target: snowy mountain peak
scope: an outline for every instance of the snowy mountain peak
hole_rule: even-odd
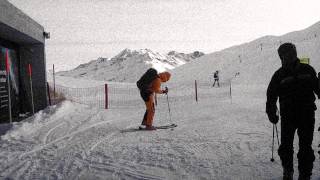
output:
[[[123,50],[122,50],[119,54],[112,58],[124,58],[131,57],[133,53],[132,50],[131,50],[127,48]]]
[[[146,48],[144,49],[136,50],[132,50],[127,48],[123,50],[120,53],[111,59],[115,60],[118,59],[123,59],[130,58],[136,56],[146,57],[152,59],[163,59],[167,58],[163,55],[157,52],[153,52],[152,50]]]
[[[146,49],[132,50],[127,48],[123,50],[118,54],[110,60],[113,64],[120,63],[128,59],[137,59],[144,63],[149,64],[160,72],[170,69],[170,70],[182,65],[192,60],[202,56],[204,53],[197,51],[193,53],[187,54],[181,53],[174,51],[170,51],[167,55],[159,53],[160,52],[155,52],[150,49],[144,48]]]
[[[141,75],[144,71],[151,67],[155,68],[160,72],[171,70],[184,64],[203,55],[203,53],[196,51],[194,53],[186,54],[173,51],[175,53],[164,54],[157,52],[151,50],[146,48],[145,49],[133,50],[126,48],[118,54],[111,59],[103,58],[99,58],[98,60],[94,60],[88,63],[82,64],[73,70],[70,71],[60,72],[59,75],[66,76],[78,77],[82,77],[90,79],[101,80],[113,81],[124,82],[135,82]]]

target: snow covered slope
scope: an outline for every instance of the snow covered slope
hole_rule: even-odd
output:
[[[94,180],[111,179],[124,179],[129,180],[152,179],[160,180],[164,179],[209,180],[213,179],[226,180],[230,179],[257,180],[280,180],[282,171],[279,157],[275,152],[275,163],[270,162],[272,135],[272,126],[267,120],[263,108],[263,97],[247,99],[240,92],[231,105],[228,96],[202,98],[198,103],[183,99],[176,101],[170,101],[172,117],[172,121],[179,125],[173,130],[159,130],[150,132],[142,131],[130,132],[131,128],[137,127],[141,122],[144,112],[144,108],[112,109],[108,110],[98,109],[68,101],[51,107],[20,123],[15,123],[13,129],[0,138],[0,179],[90,179]],[[170,120],[165,98],[160,100],[156,108],[155,125],[169,124]],[[320,178],[319,159],[317,154],[314,171],[314,180]],[[212,96],[218,91],[228,89],[226,86],[221,88],[212,88]],[[313,147],[317,152],[318,135],[315,134]],[[250,92],[249,96],[254,97],[258,95]],[[295,151],[297,148],[297,141],[295,141]],[[257,85],[256,92],[260,90]],[[319,118],[317,113],[317,122]],[[296,156],[294,157],[297,164]]]
[[[320,21],[312,26],[304,30],[289,33],[285,35],[277,37],[275,36],[266,36],[250,42],[236,46],[217,52],[205,55],[194,61],[173,70],[173,81],[198,80],[208,80],[212,77],[213,71],[220,70],[221,80],[224,81],[229,81],[238,71],[240,75],[235,81],[248,84],[263,84],[268,83],[274,71],[280,67],[281,63],[277,53],[277,49],[281,43],[290,42],[296,44],[299,57],[309,57],[311,62],[310,64],[318,71],[320,71]]]
[[[100,80],[122,82],[135,82],[147,69],[151,67],[156,68],[160,72],[167,70],[173,69],[186,63],[203,55],[203,53],[196,51],[194,53],[188,54],[180,53],[173,51],[170,52],[166,55],[156,52],[154,52],[149,49],[141,49],[137,51],[135,50],[125,49],[114,57],[110,59],[102,58],[92,61],[88,63],[79,65],[78,67],[70,71],[60,72],[56,75],[65,76],[69,76],[79,78],[83,78],[96,80]]]

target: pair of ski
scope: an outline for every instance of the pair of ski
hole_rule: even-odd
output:
[[[140,127],[136,128],[131,128],[123,130],[121,130],[122,133],[129,132],[144,131],[151,131],[146,129],[146,128],[138,126]],[[178,124],[170,124],[168,125],[154,126],[155,129],[172,129],[178,126],[176,125]]]
[[[172,124],[170,125],[166,125],[158,126],[154,126],[155,129],[171,129],[177,127],[177,125],[176,124]],[[142,130],[148,130],[144,127],[139,126],[139,128],[137,129]]]

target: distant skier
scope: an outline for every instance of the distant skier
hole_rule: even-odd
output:
[[[315,118],[315,114],[316,106],[314,102],[315,100],[314,92],[317,94],[319,99],[320,92],[318,84],[318,79],[315,70],[309,65],[300,63],[299,59],[297,57],[297,53],[295,45],[290,43],[284,43],[278,48],[278,52],[282,65],[274,74],[268,87],[267,92],[266,112],[271,123],[277,124],[279,118],[277,114],[277,108],[276,103],[279,96],[281,123],[281,144],[279,148],[278,153],[282,162],[283,170],[283,179],[290,180],[293,178],[294,169],[293,168],[293,144],[294,136],[296,129],[299,139],[298,165],[299,175],[299,180],[309,180],[312,174],[313,162],[315,158],[312,146]]]
[[[214,82],[212,86],[213,87],[214,87],[216,82],[217,82],[218,87],[220,87],[219,82],[219,71],[218,70],[214,73],[213,78],[214,76]]]
[[[141,124],[142,126],[146,126],[145,129],[148,130],[156,130],[156,128],[152,126],[153,122],[153,118],[155,113],[154,100],[154,95],[155,93],[160,94],[167,94],[168,92],[168,87],[163,90],[161,90],[160,85],[161,87],[161,83],[166,82],[170,79],[171,75],[169,72],[164,72],[159,74],[158,75],[156,70],[152,68],[151,68],[147,70],[147,72],[137,81],[137,85],[140,91],[140,94],[146,105],[146,111],[144,115],[143,120]]]

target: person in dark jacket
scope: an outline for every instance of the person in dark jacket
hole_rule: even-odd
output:
[[[213,77],[214,75],[214,82],[212,86],[213,87],[214,87],[216,82],[217,82],[218,87],[220,87],[219,82],[219,71],[218,70],[214,73]]]
[[[294,136],[296,129],[299,139],[298,165],[299,175],[299,180],[306,180],[311,178],[313,166],[313,162],[315,158],[312,146],[315,118],[315,113],[316,107],[315,102],[315,92],[319,98],[320,93],[317,76],[315,70],[310,65],[301,63],[297,57],[297,53],[295,45],[291,43],[284,43],[278,48],[278,52],[282,65],[273,75],[268,87],[267,92],[266,112],[271,123],[277,124],[279,118],[277,114],[278,110],[276,104],[278,98],[279,98],[281,121],[281,144],[278,151],[283,167],[283,179],[292,179],[294,171],[293,166],[293,144]]]

